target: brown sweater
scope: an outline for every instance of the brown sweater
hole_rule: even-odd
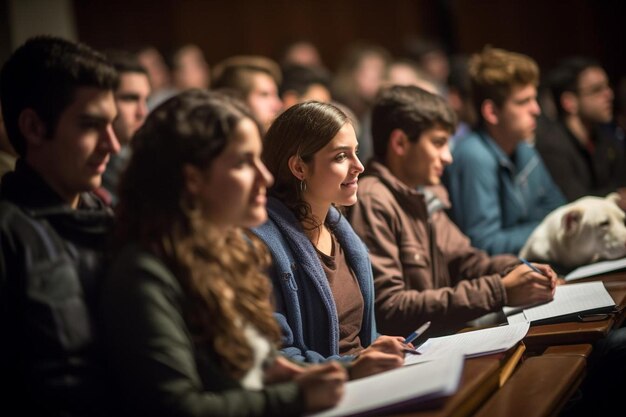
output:
[[[466,322],[487,313],[499,310],[506,302],[506,293],[501,281],[501,273],[520,261],[512,255],[489,256],[484,252],[472,247],[469,240],[448,217],[442,209],[449,206],[447,193],[443,187],[429,187],[443,205],[429,214],[424,194],[403,184],[383,165],[374,161],[369,164],[363,178],[359,181],[358,202],[350,211],[349,218],[355,230],[368,246],[374,274],[377,327],[384,334],[407,334],[425,321],[432,320],[430,335],[450,333],[464,326]]]
[[[333,233],[332,237],[333,249],[330,256],[318,251],[317,251],[330,286],[336,306],[340,332],[339,349],[340,355],[355,355],[363,349],[359,336],[362,325],[364,302],[358,282],[353,272],[347,263],[344,252]]]

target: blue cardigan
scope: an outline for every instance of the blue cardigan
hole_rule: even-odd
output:
[[[268,205],[269,221],[252,231],[267,244],[272,255],[274,264],[270,271],[275,299],[276,311],[275,315],[283,334],[283,352],[288,357],[307,362],[320,362],[329,359],[338,359],[351,360],[350,356],[339,357],[339,327],[336,307],[331,289],[313,244],[309,241],[296,217],[284,204],[274,198],[269,198]],[[371,266],[366,247],[343,216],[332,206],[327,217],[332,230],[345,253],[347,261],[354,272],[364,299],[364,313],[361,330],[359,336],[363,346],[369,346],[376,336],[373,302],[374,290]]]

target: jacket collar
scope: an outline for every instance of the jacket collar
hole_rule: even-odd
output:
[[[0,199],[10,201],[15,204],[29,210],[40,212],[61,212],[73,210],[45,181],[42,177],[21,158],[16,161],[15,170],[4,175],[0,184]],[[79,203],[78,208],[82,210],[99,210],[104,208],[104,204],[96,197],[93,194],[85,192],[80,194]]]
[[[373,158],[368,164],[362,176],[375,176],[381,180],[390,190],[394,194],[399,198],[406,199],[413,201],[417,200],[426,205],[426,201],[431,194],[437,199],[443,209],[449,209],[451,206],[447,190],[443,185],[427,186],[415,188],[409,187],[401,181],[382,163]]]

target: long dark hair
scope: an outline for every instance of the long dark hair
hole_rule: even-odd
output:
[[[182,166],[189,164],[205,169],[223,152],[240,121],[247,118],[254,120],[243,105],[225,95],[198,90],[189,90],[167,101],[152,112],[132,141],[133,155],[121,182],[119,191],[120,199],[115,235],[119,243],[131,241],[138,243],[161,258],[175,274],[190,299],[185,307],[185,319],[198,347],[212,349],[222,360],[223,367],[234,377],[240,378],[253,365],[253,353],[243,333],[242,323],[251,323],[277,345],[280,336],[270,301],[270,288],[268,279],[260,273],[269,265],[269,253],[258,240],[237,228],[224,232],[204,218],[186,193]]]

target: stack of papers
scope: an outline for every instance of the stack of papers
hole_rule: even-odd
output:
[[[615,260],[598,262],[593,264],[583,266],[576,269],[565,276],[565,281],[570,281],[589,277],[620,270],[626,268],[626,258],[624,258]]]
[[[405,365],[410,365],[423,362],[430,361],[436,358],[446,358],[451,356],[462,355],[468,358],[496,353],[505,351],[511,348],[524,338],[528,331],[530,323],[524,322],[519,323],[484,329],[435,338],[430,338],[418,348],[420,355],[408,354],[405,357]]]
[[[345,388],[345,393],[338,405],[329,410],[311,415],[317,417],[354,416],[373,416],[409,408],[416,409],[426,404],[430,404],[435,400],[451,395],[457,390],[462,372],[464,358],[460,355],[453,355],[441,360],[434,361],[417,366],[403,367],[364,378],[348,382]]]
[[[557,286],[553,300],[547,303],[533,307],[525,308],[520,313],[509,315],[507,318],[509,324],[525,322],[527,321],[533,323],[544,321],[560,321],[570,319],[574,316],[588,314],[610,312],[615,308],[615,302],[606,290],[602,282],[598,282],[582,283]]]

